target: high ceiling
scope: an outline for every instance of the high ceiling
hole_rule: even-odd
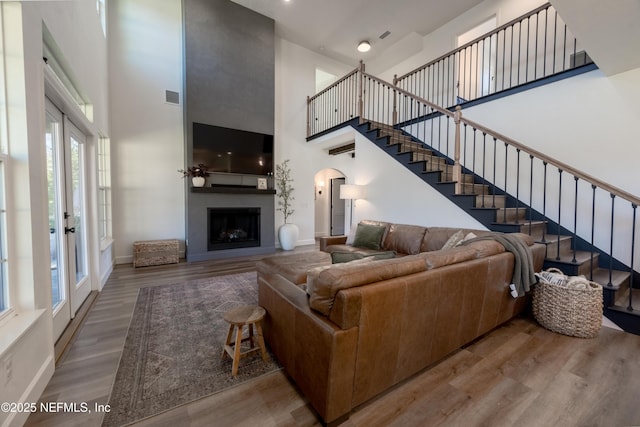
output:
[[[275,20],[276,34],[285,39],[339,61],[356,66],[359,60],[371,60],[382,54],[384,50],[407,36],[414,34],[422,36],[428,34],[479,3],[483,0],[457,0],[453,1],[433,0],[326,0],[320,1],[300,0],[233,0],[234,2]],[[368,53],[361,53],[356,50],[356,44],[362,40],[368,40],[373,47]],[[389,35],[383,39],[379,37],[388,31]]]

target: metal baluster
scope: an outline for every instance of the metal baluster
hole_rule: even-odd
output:
[[[463,123],[464,129],[464,139],[462,153],[463,160],[461,161],[461,165],[466,165],[467,143],[467,123]],[[460,187],[461,189],[462,187],[462,193],[460,194],[466,194],[466,188],[464,184],[464,180],[462,178],[463,174],[461,172],[459,178],[460,182],[458,183]]]
[[[497,138],[493,136],[493,167],[492,188],[492,208],[496,208],[495,200],[496,192],[496,172],[497,142]]]
[[[484,186],[487,186],[486,174],[485,170],[486,162],[486,132],[483,132],[483,141],[482,162],[482,181]],[[481,203],[482,208],[485,208],[485,191],[483,191],[482,196],[482,205]]]
[[[629,297],[629,301],[627,309],[629,311],[633,311],[632,301],[633,295],[633,288],[635,271],[634,270],[634,262],[635,244],[636,222],[636,215],[637,205],[632,203],[633,214],[632,215],[632,226],[631,249],[630,270]]]
[[[520,154],[521,150],[518,148],[517,150],[516,148],[517,156],[517,160],[516,158],[517,163],[516,176],[516,198],[515,223],[519,225],[519,207],[520,203],[519,188],[520,180],[519,182],[520,174]]]
[[[559,261],[560,259],[560,243],[561,223],[562,193],[562,176],[563,170],[558,168],[559,174],[559,178],[558,201],[558,212],[557,235],[557,249],[556,260]]]
[[[543,214],[542,212],[543,218],[546,218],[546,199],[547,177],[547,169],[548,163],[545,161],[543,161]],[[543,233],[541,242],[546,242],[546,235],[547,227],[546,222],[543,228]]]
[[[566,70],[566,56],[567,32],[567,27],[565,23],[564,27],[563,46],[563,68],[562,66],[563,71]]]
[[[537,70],[538,54],[539,24],[539,13],[540,12],[536,13],[536,34],[535,39],[534,70],[534,81],[537,77]]]
[[[507,222],[507,189],[508,167],[508,143],[504,142],[505,150],[505,160],[504,181],[504,190],[505,202],[503,212],[503,223]]]
[[[547,46],[548,25],[548,9],[546,9],[545,12],[545,23],[544,40],[544,44],[543,65],[543,77],[546,76],[546,66]]]
[[[578,197],[578,184],[579,178],[576,176],[574,176],[575,184],[574,208],[574,227],[572,243],[573,243],[573,256],[572,263],[577,263],[576,255],[577,249],[577,219]]]
[[[596,191],[596,186],[592,184],[592,202],[591,225],[591,238],[590,245],[591,249],[590,260],[590,280],[593,280],[594,264],[594,258],[595,248],[594,243],[595,221],[595,213]]]
[[[476,128],[473,128],[473,142],[472,171],[472,194],[476,194],[475,191],[475,178],[474,176],[476,172],[476,138],[477,132]]]
[[[530,159],[530,189],[529,187],[530,192],[529,207],[528,213],[529,219],[528,217],[529,229],[529,235],[532,235],[532,228],[533,206],[533,177],[534,161],[534,157],[533,155],[529,155]]]
[[[556,10],[554,13],[554,33],[553,42],[554,40],[553,49],[553,61],[552,74],[555,73],[556,59],[556,55],[557,35],[557,17],[558,15]]]
[[[527,20],[527,29],[526,46],[527,44],[526,51],[526,58],[525,65],[526,63],[525,70],[525,82],[528,82],[528,78],[529,58],[529,48],[530,40],[529,42],[530,32],[530,21],[528,17]]]
[[[521,55],[521,51],[522,27],[522,23],[519,23],[519,27],[518,48],[517,73],[517,78],[516,85],[520,84],[520,73]]]
[[[607,287],[613,287],[612,281],[613,263],[613,255],[614,233],[614,226],[615,196],[614,194],[610,194],[612,202],[611,207],[611,216],[610,239],[610,249],[609,256],[610,260],[609,273],[609,279]]]

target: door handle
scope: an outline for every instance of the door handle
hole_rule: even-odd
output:
[[[71,233],[75,233],[75,227],[70,227],[72,228],[65,227],[65,234]]]

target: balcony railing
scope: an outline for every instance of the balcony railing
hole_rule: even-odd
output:
[[[501,26],[493,31],[474,40],[400,77],[394,78],[394,85],[440,106],[449,107],[500,92],[591,63],[590,59],[552,6],[548,3],[528,13]]]

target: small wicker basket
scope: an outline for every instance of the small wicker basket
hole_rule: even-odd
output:
[[[549,330],[566,335],[583,338],[593,338],[597,336],[602,326],[603,300],[603,293],[601,285],[588,280],[583,276],[565,276],[559,269],[550,269],[537,275],[538,283],[533,288],[533,313],[536,320],[544,327]]]

